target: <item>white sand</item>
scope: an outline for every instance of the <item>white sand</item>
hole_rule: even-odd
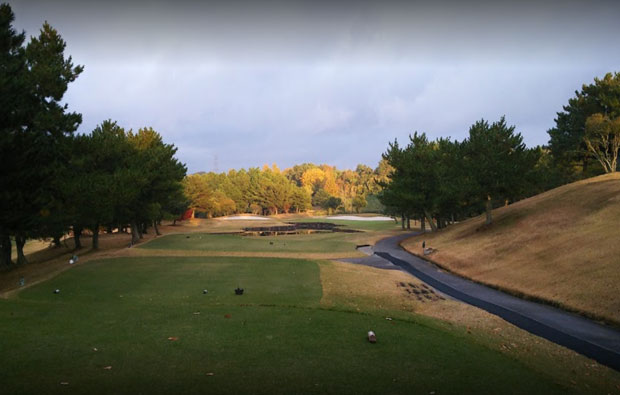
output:
[[[344,215],[339,215],[341,216],[336,216],[326,217],[327,219],[338,220],[343,220],[364,221],[394,221],[394,219],[389,217],[383,216],[378,216],[364,217],[360,216]]]
[[[270,219],[266,217],[256,216],[244,215],[241,215],[237,216],[222,217],[219,219],[228,220],[268,220]]]

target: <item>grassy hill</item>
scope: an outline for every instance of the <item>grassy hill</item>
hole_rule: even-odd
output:
[[[432,234],[427,234],[407,240],[402,245],[415,254],[422,254],[421,242],[426,239],[426,245],[438,250],[429,256],[432,261],[454,272],[472,279],[516,293],[548,301],[557,305],[620,325],[620,174],[611,174],[584,180],[557,188],[511,205],[494,210],[494,223],[488,227],[484,227],[484,216],[476,217]]]

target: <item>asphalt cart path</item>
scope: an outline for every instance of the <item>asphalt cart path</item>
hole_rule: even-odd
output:
[[[364,264],[377,267],[390,268],[395,266],[413,275],[439,291],[451,297],[488,311],[525,330],[578,352],[614,369],[620,371],[620,331],[572,313],[551,306],[522,299],[502,292],[447,272],[427,261],[412,255],[400,247],[401,241],[417,234],[408,233],[382,240],[372,247],[374,255],[364,258],[346,260],[353,263]]]

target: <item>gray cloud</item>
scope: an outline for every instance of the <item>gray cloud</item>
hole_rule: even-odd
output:
[[[129,128],[152,126],[179,148],[178,156],[194,171],[213,169],[216,159],[219,170],[276,162],[282,167],[306,161],[331,163],[341,167],[353,167],[357,163],[376,164],[389,141],[397,137],[402,140],[417,129],[433,137],[446,136],[462,139],[473,122],[482,117],[493,120],[502,115],[522,133],[529,145],[544,144],[556,113],[580,85],[617,68],[620,61],[618,46],[620,6],[613,2],[485,2],[336,2],[133,2],[10,1],[17,16],[16,25],[33,35],[47,19],[67,41],[67,53],[87,68],[65,96],[71,108],[84,114],[81,132],[88,132],[104,119],[111,118]]]

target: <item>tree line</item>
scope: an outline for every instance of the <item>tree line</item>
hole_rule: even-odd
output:
[[[27,262],[22,248],[28,238],[52,238],[58,246],[63,235],[70,231],[74,232],[76,248],[81,248],[80,235],[86,228],[93,233],[93,248],[98,248],[98,235],[101,228],[111,229],[131,226],[134,242],[138,240],[148,224],[156,224],[161,218],[183,211],[185,204],[181,182],[187,169],[174,158],[176,147],[163,142],[161,136],[151,128],[143,128],[136,132],[126,131],[110,119],[103,122],[87,135],[79,135],[75,133],[82,120],[81,114],[70,111],[62,99],[68,87],[84,70],[83,66],[73,64],[71,57],[64,54],[66,44],[56,30],[45,22],[38,36],[33,38],[25,46],[25,32],[18,33],[13,27],[14,15],[9,5],[3,3],[0,8],[0,157],[2,162],[0,212],[0,267],[12,266],[12,243],[15,242],[18,264]]]
[[[445,137],[430,141],[424,133],[414,133],[403,148],[396,139],[388,147],[382,158],[393,168],[388,180],[380,183],[383,188],[379,196],[388,213],[403,217],[403,228],[410,218],[420,218],[423,230],[427,223],[434,230],[456,220],[486,212],[486,224],[492,224],[492,208],[533,195],[566,183],[593,176],[617,171],[620,142],[620,73],[608,73],[601,79],[595,78],[593,83],[582,87],[556,117],[554,127],[548,131],[550,139],[548,145],[527,148],[520,133],[515,132],[515,126],[509,126],[504,117],[492,124],[482,118],[470,127],[468,137],[460,142]]]
[[[595,78],[593,83],[587,85],[583,84],[582,89],[575,92],[575,96],[569,100],[567,105],[563,106],[563,111],[557,113],[555,121],[556,126],[548,131],[550,137],[548,148],[561,181],[572,181],[600,174],[614,172],[618,170],[617,156],[620,145],[620,72],[606,74],[603,78]]]
[[[198,216],[213,217],[239,213],[250,213],[266,215],[295,212],[303,212],[314,207],[324,209],[331,213],[338,210],[361,212],[365,207],[377,212],[382,209],[377,196],[381,188],[379,182],[386,180],[391,168],[385,161],[381,161],[375,170],[365,165],[358,165],[355,170],[339,170],[334,166],[304,163],[281,171],[275,164],[270,167],[231,170],[226,173],[203,172],[189,175],[184,179],[185,192],[190,202],[190,207],[194,209]]]

